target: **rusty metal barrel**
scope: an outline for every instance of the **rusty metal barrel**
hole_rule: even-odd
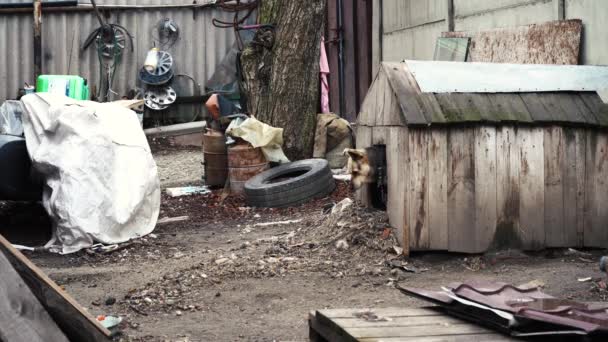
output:
[[[223,187],[226,182],[228,174],[228,165],[226,139],[223,133],[212,130],[208,130],[203,135],[204,172],[205,184],[211,187]]]
[[[241,143],[228,148],[228,163],[230,182],[230,188],[233,193],[243,193],[245,182],[254,176],[268,169],[269,165],[260,148],[255,148],[247,143]]]

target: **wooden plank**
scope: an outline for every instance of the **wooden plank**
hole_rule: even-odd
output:
[[[578,147],[575,133],[576,129],[563,127],[562,129],[563,147],[563,173],[562,177],[563,189],[563,222],[561,225],[563,229],[563,247],[579,247],[579,239],[577,231],[578,191],[579,193],[577,174],[577,153]],[[547,231],[550,229],[546,225]],[[584,183],[584,174],[582,180]],[[544,223],[547,224],[547,219]]]
[[[586,207],[585,206],[585,201],[587,190],[586,186],[587,182],[586,173],[586,154],[587,134],[585,129],[575,129],[576,159],[576,176],[577,182],[576,221],[577,245],[580,247],[584,246],[585,216]]]
[[[545,243],[547,247],[564,247],[565,245],[564,203],[564,186],[563,181],[565,165],[565,158],[564,140],[562,128],[558,126],[549,126],[544,129],[544,167],[545,171],[544,178],[544,213]]]
[[[362,318],[350,317],[352,318],[332,318],[332,320],[342,328],[349,328],[354,327],[358,328],[375,327],[398,327],[423,326],[430,326],[438,324],[463,324],[463,320],[442,315],[437,315],[433,316],[417,316],[395,317],[388,317],[384,320],[378,321],[369,321]]]
[[[344,82],[343,86],[344,92],[344,101],[345,113],[341,113],[344,118],[351,122],[356,122],[357,110],[360,104],[358,95],[357,84],[356,48],[355,19],[355,5],[354,1],[345,1],[343,4],[343,12],[342,43],[343,41]],[[337,74],[338,69],[331,69]]]
[[[372,312],[377,315],[383,317],[404,317],[427,316],[442,316],[443,313],[433,308],[421,308],[399,307],[389,307],[385,308],[351,308],[329,309],[319,310],[316,312],[330,319],[339,318],[351,318],[359,314],[367,312]]]
[[[479,31],[453,32],[443,32],[441,37],[452,37],[456,38],[471,37],[471,43],[469,47],[469,55],[467,61],[474,62],[531,64],[578,64],[581,38],[583,26],[581,20],[554,21],[532,25],[501,28]]]
[[[516,339],[501,335],[497,333],[481,334],[475,333],[477,334],[450,336],[435,336],[425,337],[421,336],[411,337],[393,337],[377,339],[379,338],[368,338],[360,339],[359,342],[474,342],[493,342],[516,341]]]
[[[429,202],[428,181],[429,177],[428,168],[428,154],[429,130],[425,129],[409,129],[409,147],[411,162],[409,178],[409,191],[408,195],[409,213],[409,221],[408,225],[410,228],[409,236],[410,240],[410,248],[413,250],[429,250]]]
[[[491,107],[489,110],[495,117],[504,122],[512,121],[521,122],[532,122],[533,120],[527,106],[521,96],[514,94],[506,94],[499,93],[495,94],[487,94]]]
[[[372,146],[372,127],[358,125],[356,129],[356,149],[364,149]],[[371,207],[371,201],[369,185],[367,184],[363,184],[360,189],[356,189],[355,197],[362,205],[366,206]]]
[[[398,100],[386,77],[385,73],[383,71],[384,79],[384,101],[383,106],[384,109],[382,119],[384,125],[389,126],[401,126],[405,125],[405,121],[403,113]]]
[[[448,250],[448,207],[447,190],[448,186],[447,143],[447,129],[442,128],[430,129],[430,140],[428,146],[429,192],[429,248],[433,250]]]
[[[339,36],[337,2],[333,1],[328,1],[327,6],[326,35],[325,44],[330,72],[328,76],[330,104],[331,111],[341,116],[342,116],[346,113],[340,113],[340,85],[338,68],[339,64]]]
[[[497,154],[496,175],[497,189],[496,195],[497,201],[497,222],[496,231],[493,244],[493,248],[499,249],[512,248],[520,248],[521,244],[519,222],[520,215],[519,214],[520,188],[519,184],[520,152],[517,143],[517,129],[512,126],[501,126],[497,131]]]
[[[396,95],[405,118],[406,123],[415,125],[420,124],[428,124],[429,122],[424,115],[422,108],[415,98],[416,93],[405,76],[404,64],[394,63],[383,63],[383,67],[387,75],[389,81],[394,93]]]
[[[379,74],[372,84],[366,96],[363,101],[359,114],[357,118],[357,123],[360,125],[370,126],[370,127],[375,125],[375,118],[377,114],[377,90],[379,86]]]
[[[586,165],[587,171],[586,218],[584,236],[584,242],[586,247],[605,247],[608,243],[608,229],[606,229],[608,222],[608,189],[608,137],[605,132],[588,130],[587,135],[586,157],[587,161]]]
[[[526,128],[520,127],[517,134],[520,156],[520,206],[519,210],[520,214],[520,231],[524,248],[529,250],[542,249],[545,245],[544,220],[544,158],[543,145],[544,133],[542,128]]]
[[[67,342],[68,340],[40,303],[8,260],[4,253],[0,252],[0,296],[0,340],[11,342],[26,342],[63,341]]]
[[[438,336],[461,335],[470,335],[482,333],[486,334],[493,333],[489,330],[480,326],[469,324],[447,325],[435,324],[437,325],[425,326],[399,327],[357,328],[353,327],[344,329],[346,333],[358,340],[369,338],[402,337],[419,337]]]
[[[470,128],[451,129],[448,133],[448,239],[449,251],[460,252],[475,252],[475,245],[474,240],[470,237],[475,235],[475,183],[474,152],[473,143],[474,137]]]
[[[491,126],[481,126],[475,128],[474,135],[475,142],[474,149],[474,155],[475,183],[474,187],[475,193],[475,234],[469,237],[475,241],[474,248],[476,252],[485,252],[490,247],[495,235],[497,220],[497,206],[496,191],[497,187],[496,176],[496,128]]]
[[[372,61],[372,75],[376,75],[380,69],[380,64],[382,60],[382,46],[381,46],[383,31],[382,33],[381,14],[381,0],[372,0],[372,7],[373,5],[371,16],[372,14]]]
[[[384,145],[388,144],[390,131],[390,127],[382,126],[374,126],[372,129],[372,145]]]
[[[405,220],[405,209],[407,186],[406,182],[408,171],[406,167],[407,163],[408,147],[408,131],[406,127],[390,127],[390,134],[389,143],[387,146],[387,166],[388,188],[387,210],[390,226],[395,229],[395,234],[400,244],[404,249],[404,254],[409,255],[409,232],[404,232],[407,227]],[[406,233],[408,234],[408,238],[404,238]]]
[[[607,106],[601,99],[597,93],[591,92],[582,92],[578,94],[581,99],[587,107],[595,117],[599,125],[608,126],[608,111]]]
[[[346,337],[346,333],[341,329],[330,321],[324,321],[329,324],[321,323],[317,317],[317,313],[309,313],[309,337],[311,342],[323,342],[330,341],[328,342],[339,341],[356,341],[347,335]]]
[[[531,119],[536,122],[554,122],[554,116],[545,105],[541,99],[538,93],[521,93],[520,96],[528,109]]]
[[[0,235],[0,251],[4,254],[21,277],[69,340],[78,341],[89,341],[93,342],[102,341],[109,341],[110,332],[106,329],[80,306],[74,299],[65,292],[29,260],[12,246],[6,239]]]
[[[355,48],[356,56],[356,60],[357,93],[358,105],[360,104],[368,89],[372,75],[371,71],[372,55],[372,15],[372,2],[365,0],[355,0],[356,14],[355,30],[356,50]]]

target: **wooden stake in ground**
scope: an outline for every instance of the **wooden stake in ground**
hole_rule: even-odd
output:
[[[315,130],[316,115],[318,111],[319,95],[319,58],[321,37],[324,31],[326,0],[291,1],[287,0],[263,0],[259,9],[259,19],[261,24],[275,24],[274,29],[259,29],[253,41],[243,52],[241,60],[247,98],[248,111],[259,120],[273,126],[284,128],[284,150],[289,159],[296,160],[311,157]]]

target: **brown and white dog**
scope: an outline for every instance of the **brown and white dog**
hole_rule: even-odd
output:
[[[374,169],[370,163],[366,150],[360,149],[348,149],[348,148],[343,151],[343,155],[348,155],[349,157],[347,165],[347,170],[351,176],[351,181],[355,189],[359,189],[364,183],[372,183],[374,178]]]

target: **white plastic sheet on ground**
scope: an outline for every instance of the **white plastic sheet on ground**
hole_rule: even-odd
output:
[[[23,124],[27,147],[34,166],[44,177],[43,205],[54,223],[53,237],[46,245],[51,251],[65,254],[75,252],[99,242],[109,244],[120,243],[149,233],[155,228],[160,206],[160,184],[155,163],[145,136],[133,111],[117,104],[74,100],[64,96],[45,93],[25,95],[22,99],[27,109],[23,116]]]
[[[226,130],[226,134],[231,136],[240,138],[248,142],[255,148],[260,147],[264,155],[268,161],[282,163],[290,162],[282,150],[283,138],[283,128],[276,128],[261,122],[253,117],[251,117],[244,120],[240,119],[233,120]]]

